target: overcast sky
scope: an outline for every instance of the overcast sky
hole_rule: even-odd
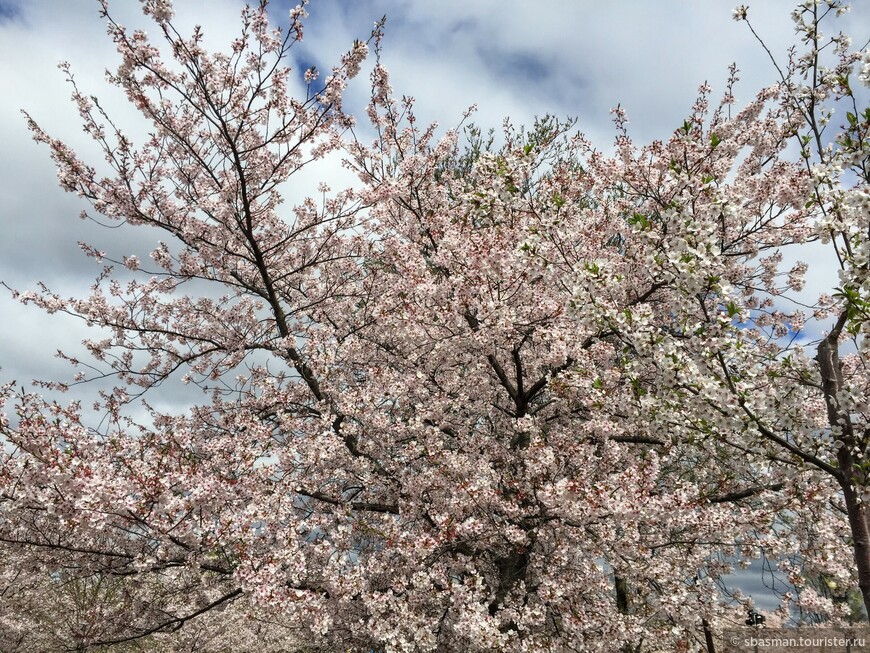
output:
[[[518,124],[529,124],[535,115],[573,116],[596,145],[605,149],[614,138],[609,110],[620,103],[629,113],[631,130],[638,143],[669,135],[686,117],[699,85],[706,80],[720,94],[731,61],[742,69],[737,101],[748,101],[760,88],[774,81],[773,68],[744,24],[731,20],[731,0],[620,0],[540,0],[534,3],[516,0],[312,0],[303,46],[296,51],[300,69],[312,64],[327,71],[356,38],[367,38],[376,19],[388,16],[383,54],[396,94],[415,96],[420,122],[436,120],[446,128],[456,125],[470,104],[479,106],[473,120],[485,127],[498,127],[506,116]],[[47,149],[32,143],[19,110],[27,109],[49,132],[79,147],[86,145],[57,62],[68,59],[84,92],[96,94],[123,116],[130,114],[103,81],[103,70],[116,64],[114,49],[104,30],[96,0],[0,0],[0,76],[7,90],[0,95],[0,218],[4,222],[0,247],[0,280],[20,289],[30,289],[41,279],[65,295],[88,287],[96,272],[94,262],[81,256],[76,241],[96,241],[102,248],[128,254],[128,233],[107,232],[76,219],[83,206],[57,187]],[[14,304],[6,292],[0,293],[0,376],[24,381],[56,375],[55,349],[73,347],[84,336],[79,325],[60,316],[49,317]],[[240,0],[178,0],[178,22],[187,29],[200,22],[212,47],[224,47],[237,32]],[[750,16],[774,52],[782,54],[793,37],[788,0],[768,0],[750,4]],[[114,17],[124,25],[154,28],[139,15],[135,0],[117,0],[111,5]],[[842,23],[862,43],[870,32],[867,2]],[[366,99],[367,83],[363,76],[350,89],[348,106],[360,108]],[[284,21],[291,4],[285,1],[272,3],[273,20]]]
[[[628,111],[632,133],[638,143],[668,136],[688,114],[699,84],[709,80],[716,96],[722,92],[729,64],[735,61],[743,73],[736,94],[739,102],[749,101],[759,89],[775,81],[773,68],[745,25],[730,19],[735,2],[726,0],[313,0],[298,63],[328,70],[356,38],[367,38],[376,19],[388,16],[382,54],[396,94],[415,96],[420,122],[436,120],[444,127],[455,126],[470,104],[479,106],[473,120],[484,127],[499,127],[506,116],[517,124],[529,124],[535,115],[572,116],[598,147],[606,148],[614,138],[609,110],[619,103]],[[133,246],[121,229],[108,233],[78,219],[81,203],[58,188],[47,149],[32,143],[19,109],[28,110],[50,133],[78,146],[84,139],[57,61],[68,59],[84,91],[104,97],[111,108],[117,104],[103,82],[103,70],[116,64],[114,49],[104,30],[96,0],[0,0],[0,77],[6,90],[0,95],[0,280],[21,290],[34,289],[40,279],[64,295],[86,292],[98,269],[78,252],[77,240],[93,241],[121,256]],[[0,287],[0,381],[70,376],[69,369],[52,357],[57,348],[73,350],[86,333],[77,322],[19,306]],[[210,45],[224,47],[237,33],[240,0],[177,0],[176,5],[180,25],[203,24]],[[773,51],[781,56],[794,36],[789,14],[794,2],[784,0],[750,1],[750,17]],[[862,44],[870,35],[870,2],[863,0],[840,24]],[[113,13],[120,23],[154,29],[137,14],[138,1],[114,0]],[[350,89],[348,107],[362,107],[367,88],[365,77]],[[284,21],[291,2],[272,3],[273,20]]]

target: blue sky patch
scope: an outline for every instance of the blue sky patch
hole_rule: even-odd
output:
[[[0,0],[0,22],[12,21],[19,17],[21,13],[21,9],[18,3],[13,0]]]

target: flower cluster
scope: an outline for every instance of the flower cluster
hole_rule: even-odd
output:
[[[569,123],[546,117],[523,129],[506,122],[497,147],[473,126],[461,133],[416,125],[412,98],[394,99],[375,33],[369,116],[378,137],[368,145],[354,138],[341,96],[369,54],[369,43],[356,41],[319,87],[315,70],[305,72],[306,99],[292,97],[288,60],[303,31],[304,5],[293,10],[288,32],[270,26],[265,4],[242,11],[242,32],[225,54],[205,51],[201,29],[184,39],[171,26],[171,2],[152,0],[142,9],[162,26],[168,49],[107,19],[123,62],[111,77],[151,126],[149,138],[136,147],[74,83],[73,102],[113,171],[103,177],[30,119],[35,139],[51,148],[62,186],[126,228],[160,230],[149,259],[82,247],[102,268],[86,296],[65,298],[45,288],[15,295],[20,301],[76,315],[100,330],[86,345],[93,361],[63,354],[76,369],[75,383],[110,377],[115,385],[96,391],[95,412],[63,406],[3,385],[0,468],[0,592],[0,650],[95,649],[149,638],[163,650],[287,650],[303,643],[312,650],[473,651],[614,650],[652,640],[679,651],[742,621],[743,607],[718,600],[732,567],[766,554],[794,587],[777,618],[786,619],[792,602],[832,619],[844,618],[840,603],[807,588],[814,577],[870,587],[870,550],[849,532],[849,523],[867,523],[866,484],[870,245],[867,237],[869,112],[851,109],[834,144],[813,150],[832,103],[854,98],[843,74],[868,63],[835,36],[833,72],[807,75],[817,58],[794,57],[781,80],[732,115],[736,69],[718,106],[706,84],[670,138],[639,147],[630,136],[626,110],[614,110],[617,137],[612,156],[597,149]],[[292,176],[338,149],[359,179],[357,187],[333,190],[324,182],[290,208],[282,194]],[[822,238],[835,249],[840,286],[829,296],[805,297],[821,266],[797,262],[801,248]],[[147,403],[152,388],[178,382],[203,389],[203,398],[180,415]],[[815,49],[820,20],[809,2],[798,11],[802,42]],[[41,633],[14,649],[24,631]],[[802,155],[791,158],[789,144],[796,138]]]

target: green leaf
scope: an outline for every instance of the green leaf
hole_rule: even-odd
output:
[[[852,90],[850,84],[848,75],[839,75],[837,78],[838,83],[846,90],[847,95],[852,95]]]
[[[726,305],[726,309],[730,318],[734,318],[739,312],[739,309],[733,301],[729,301]]]
[[[640,213],[634,213],[628,220],[629,224],[637,228],[641,231],[646,231],[650,229],[651,225],[649,219],[644,215]]]

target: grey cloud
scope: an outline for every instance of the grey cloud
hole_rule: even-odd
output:
[[[529,123],[535,115],[579,116],[579,126],[602,148],[614,137],[608,110],[620,102],[629,112],[632,132],[639,142],[668,135],[688,112],[699,84],[707,79],[721,93],[729,62],[736,61],[743,71],[737,96],[744,102],[775,78],[773,68],[744,25],[730,20],[732,2],[709,2],[625,0],[619,3],[543,1],[534,5],[514,0],[420,2],[315,0],[298,60],[328,69],[356,38],[365,38],[378,17],[389,16],[383,52],[396,93],[416,96],[420,122],[438,120],[445,128],[455,125],[471,103],[480,105],[474,121],[497,128],[506,115],[518,124]],[[117,60],[94,3],[74,3],[58,0],[21,4],[0,0],[0,8],[16,19],[0,22],[0,74],[14,92],[0,97],[0,119],[4,148],[0,163],[0,197],[4,236],[0,244],[0,280],[28,289],[40,278],[71,288],[87,288],[99,268],[79,253],[76,240],[91,240],[118,255],[147,252],[159,236],[146,230],[104,230],[75,218],[83,204],[57,188],[47,150],[30,142],[19,108],[26,107],[49,131],[99,159],[82,135],[74,108],[67,102],[70,90],[56,66],[58,59],[69,59],[84,89],[97,93],[134,133],[142,125],[117,92],[105,87],[102,70]],[[239,1],[210,2],[207,15],[198,3],[178,3],[183,30],[202,21],[210,43],[221,46],[237,33]],[[789,0],[774,0],[750,7],[750,16],[775,53],[782,53],[793,38]],[[0,342],[0,362],[9,355],[7,343],[15,342],[16,353],[29,341],[34,352],[48,346],[31,327]],[[870,33],[870,6],[860,5],[843,25],[857,35]],[[136,3],[114,3],[113,10],[122,24],[140,25]],[[349,88],[348,106],[360,111],[368,94],[364,75]],[[293,181],[292,197],[308,195],[304,185],[318,182],[309,170]],[[319,170],[329,178],[338,174],[334,161]],[[810,277],[812,290],[825,286],[822,276]],[[15,315],[15,305],[4,305],[4,315]],[[285,12],[287,4],[275,3],[275,11]],[[813,249],[814,260],[824,255]]]

